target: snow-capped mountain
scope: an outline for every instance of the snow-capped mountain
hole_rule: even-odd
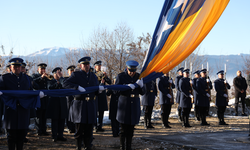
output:
[[[202,58],[206,58],[209,64],[210,72],[212,73],[209,75],[214,76],[215,79],[217,77],[216,73],[220,70],[224,70],[224,64],[228,65],[227,66],[227,77],[230,77],[231,79],[236,76],[236,71],[238,70],[242,70],[242,68],[244,65],[244,59],[242,58],[249,57],[250,57],[250,54],[240,54],[236,55],[204,55],[206,56]],[[72,48],[56,47],[52,47],[50,48],[45,48],[41,50],[35,52],[26,56],[24,56],[24,59],[35,59],[33,58],[46,59],[50,61],[46,61],[51,63],[56,62],[61,60],[59,59],[65,58],[65,54],[75,50],[80,52],[82,54],[79,54],[79,58],[85,56],[85,54],[83,54],[87,51],[80,49],[82,48]],[[202,64],[204,65],[204,68],[206,68],[206,64]],[[200,66],[201,67],[202,63]]]
[[[52,47],[50,48],[45,48],[35,52],[31,54],[27,55],[27,57],[36,57],[51,56],[55,56],[66,55],[64,54],[68,53],[73,50],[79,50],[79,48],[72,48],[56,47]]]

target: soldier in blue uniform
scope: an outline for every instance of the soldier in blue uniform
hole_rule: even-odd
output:
[[[111,90],[109,89],[106,94],[108,95],[106,96],[111,96],[110,100],[109,115],[109,119],[111,120],[111,124],[113,137],[118,137],[119,135],[119,123],[116,119],[117,111],[118,102],[119,94],[117,93],[113,90]],[[115,80],[114,78],[114,82],[115,84]]]
[[[64,126],[65,124],[65,120],[67,116],[67,107],[67,102],[66,97],[49,97],[49,99],[48,108],[46,113],[47,118],[51,118],[51,123],[52,137],[52,141],[56,142],[57,141],[66,141],[67,139],[63,137]],[[48,83],[48,88],[49,90],[58,89],[63,89],[62,86],[64,79],[62,75],[61,68],[59,67],[55,67],[52,72],[54,79],[50,80]]]
[[[67,119],[67,126],[69,130],[70,133],[75,133],[75,124]],[[71,65],[67,68],[68,76],[69,77],[65,77],[63,78],[68,79],[75,70],[76,66],[75,65]],[[74,98],[73,96],[66,96],[67,102],[67,107],[68,113],[69,115],[69,111],[71,104],[72,106],[72,100],[73,102]]]
[[[87,149],[91,149],[91,142],[93,134],[93,126],[96,122],[96,107],[95,96],[99,94],[100,93],[104,90],[104,86],[99,86],[99,93],[98,92],[98,91],[86,94],[74,95],[74,99],[70,108],[68,120],[76,124],[76,132],[74,136],[76,140],[76,148],[80,150],[81,149],[82,141],[83,141],[86,150]],[[81,92],[87,91],[83,88],[94,86],[98,86],[99,84],[96,75],[92,72],[90,72],[90,62],[91,58],[89,57],[82,57],[78,62],[80,65],[81,70],[73,72],[69,78],[65,80],[63,84],[63,88],[68,88],[78,90]]]
[[[199,80],[200,75],[200,71],[198,70],[193,73],[194,74],[194,78],[192,80],[193,94],[194,98],[194,102],[195,106],[194,111],[195,120],[198,121],[200,121],[199,111],[199,107],[197,103],[198,101],[197,102],[198,96],[198,90],[196,85],[198,78]]]
[[[182,120],[181,114],[182,108],[180,106],[180,95],[181,91],[180,93],[179,82],[180,80],[183,76],[183,72],[184,68],[182,67],[177,70],[178,75],[175,80],[176,89],[177,91],[176,98],[176,102],[178,105],[178,109],[177,107],[178,111],[178,121],[181,122]]]
[[[48,98],[47,96],[41,99],[41,107],[39,108],[37,108],[36,113],[37,117],[36,122],[38,133],[39,136],[48,135],[49,135],[46,131],[47,128],[46,123],[47,118],[46,117],[46,112],[48,104]],[[38,73],[36,73],[32,75],[33,81],[34,82],[39,86],[39,88],[35,88],[35,90],[47,90],[47,86],[48,82],[52,79],[46,72],[46,70],[47,64],[43,63],[39,64],[38,65]]]
[[[162,126],[165,128],[171,128],[168,123],[168,119],[171,111],[171,108],[174,103],[173,98],[174,100],[172,88],[173,89],[175,88],[175,84],[173,83],[172,79],[169,78],[169,73],[167,73],[163,75],[165,76],[160,77],[158,81],[158,88],[160,92],[160,99],[159,103],[161,106],[161,112]]]
[[[152,126],[151,119],[152,112],[154,105],[155,99],[157,95],[157,93],[156,80],[151,80],[153,81],[146,83],[148,84],[144,84],[144,86],[146,90],[144,95],[142,95],[141,100],[143,106],[143,110],[145,114],[144,117],[144,128],[146,129],[151,128],[155,128]]]
[[[228,97],[227,90],[230,89],[230,85],[228,84],[226,80],[223,79],[224,75],[224,71],[222,70],[217,73],[218,77],[219,78],[214,81],[214,85],[216,93],[216,102],[217,110],[217,114],[219,121],[219,125],[229,125],[225,123],[224,118],[224,113],[226,109],[226,106],[228,106]]]
[[[119,94],[118,107],[116,119],[117,119],[121,126],[120,131],[120,149],[125,149],[125,138],[126,140],[126,149],[131,149],[132,138],[134,133],[134,126],[139,123],[140,117],[140,101],[139,94],[143,95],[144,93],[145,95],[145,89],[143,86],[143,80],[139,80],[140,73],[136,73],[137,67],[139,63],[133,60],[131,60],[126,62],[126,64],[127,68],[125,72],[120,73],[116,78],[116,85],[126,85],[130,87],[132,89],[123,91],[117,91]],[[134,83],[138,83],[139,87],[135,88]]]
[[[189,73],[189,69],[185,69],[184,71],[183,69],[183,78],[180,79],[179,83],[179,87],[181,92],[180,97],[180,106],[182,109],[182,113],[183,127],[191,127],[189,123],[189,115],[192,107],[192,103],[191,100],[193,97],[192,93],[190,92],[192,91],[190,83]]]
[[[198,79],[196,83],[198,95],[197,105],[199,106],[201,120],[201,124],[199,125],[211,125],[206,122],[206,116],[208,113],[209,108],[210,104],[210,99],[211,95],[209,94],[209,90],[212,89],[212,82],[208,79],[206,74],[207,70],[206,69],[202,69],[200,72],[201,77]]]
[[[25,109],[19,102],[20,101],[16,101],[16,110],[13,110],[12,108],[5,106],[4,119],[4,125],[7,130],[8,146],[9,150],[15,150],[15,146],[18,149],[23,149],[23,145],[26,131],[28,128],[30,117],[30,111],[29,109]],[[11,68],[12,72],[10,73],[5,74],[0,77],[0,90],[32,90],[31,82],[26,74],[21,73],[21,65],[23,61],[23,59],[19,58],[13,58],[8,62],[11,64]],[[4,93],[0,92],[0,95]],[[39,92],[42,93],[44,92]]]
[[[106,90],[105,90],[97,96],[98,110],[98,123],[96,131],[101,131],[101,132],[105,130],[102,128],[103,122],[104,111],[107,111],[108,109],[106,93]],[[96,74],[99,84],[100,85],[102,86],[106,84],[107,82],[107,84],[111,84],[111,81],[107,76],[106,72],[101,71],[101,69],[102,61],[98,61],[94,63],[95,67],[94,73]]]

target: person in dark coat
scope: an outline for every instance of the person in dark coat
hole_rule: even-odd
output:
[[[97,96],[98,110],[98,124],[96,130],[96,131],[100,131],[102,132],[105,130],[101,127],[103,126],[103,121],[104,111],[107,111],[108,109],[106,93],[106,90],[105,90]],[[94,73],[96,74],[99,84],[100,85],[102,86],[106,84],[111,84],[111,80],[108,77],[106,73],[106,72],[101,71],[102,61],[98,61],[94,63],[95,67]]]
[[[144,95],[142,95],[141,100],[143,106],[144,114],[145,112],[144,119],[144,128],[146,129],[151,128],[155,128],[152,126],[151,119],[152,113],[154,105],[155,99],[157,95],[157,93],[156,80],[151,80],[153,81],[146,83],[148,84],[144,84],[144,86],[146,90]]]
[[[177,71],[179,75],[176,77],[175,82],[177,92],[176,97],[176,102],[178,105],[178,109],[177,107],[178,111],[178,121],[181,122],[182,122],[181,111],[182,113],[182,108],[180,106],[180,97],[181,93],[180,95],[181,91],[180,93],[179,82],[180,80],[183,76],[183,72],[184,68],[182,67],[177,70]]]
[[[34,82],[33,81],[32,77],[27,74],[26,65],[27,64],[23,62],[21,65],[21,71],[22,73],[27,75],[28,76],[30,81],[31,81],[33,89],[36,89],[40,87]],[[36,110],[37,109],[33,108],[31,109],[30,110],[30,118],[35,118],[36,116]],[[26,137],[28,132],[28,130],[26,130],[25,139],[24,138],[24,143],[27,143],[29,141]]]
[[[24,108],[17,100],[16,105],[16,110],[11,109],[13,108],[7,107],[5,104],[4,121],[4,126],[7,130],[7,132],[8,146],[9,150],[15,150],[15,148],[22,150],[26,131],[28,128],[30,117],[30,110]],[[11,68],[12,72],[10,73],[5,74],[0,77],[0,90],[32,90],[31,82],[26,74],[21,73],[21,65],[23,61],[23,59],[19,58],[13,58],[8,62],[11,64]],[[43,92],[40,92],[40,97],[42,97]],[[0,92],[0,96],[4,93]]]
[[[198,78],[199,80],[200,75],[200,71],[198,70],[193,73],[194,74],[194,78],[192,80],[193,95],[194,97],[194,105],[195,103],[194,112],[195,120],[198,121],[200,121],[199,108],[197,98],[198,100],[198,92],[197,92],[198,90],[196,85]]]
[[[201,77],[197,80],[196,84],[198,95],[197,104],[199,107],[200,111],[201,123],[200,125],[209,125],[206,120],[206,116],[208,113],[209,108],[210,104],[210,99],[211,95],[209,94],[209,90],[212,89],[212,82],[208,79],[206,74],[207,70],[206,69],[202,69],[200,72]]]
[[[131,149],[132,138],[134,134],[134,126],[139,123],[141,110],[140,112],[140,101],[139,94],[143,95],[144,93],[145,95],[145,89],[143,85],[143,80],[139,79],[140,74],[136,73],[137,67],[139,63],[133,60],[131,60],[126,62],[126,64],[127,68],[125,72],[120,73],[116,78],[116,85],[126,85],[130,87],[132,89],[123,91],[118,91],[116,92],[120,95],[118,101],[118,106],[116,119],[120,124],[121,125],[120,132],[120,149],[125,149],[125,139],[126,141],[126,149]],[[134,83],[138,83],[139,87],[135,88]]]
[[[49,135],[46,131],[47,127],[46,120],[47,120],[46,116],[46,112],[48,104],[48,98],[46,95],[45,97],[41,99],[41,107],[39,108],[37,108],[36,113],[37,117],[36,120],[37,132],[39,136],[48,135]],[[47,90],[48,84],[48,82],[54,77],[52,77],[46,73],[46,70],[47,64],[43,63],[39,63],[41,64],[38,64],[38,73],[34,73],[32,76],[34,84],[35,83],[40,87],[36,88],[34,89],[36,90]]]
[[[183,122],[182,126],[185,127],[191,127],[189,123],[189,115],[192,107],[192,103],[191,100],[193,97],[192,93],[190,92],[192,91],[190,83],[189,73],[189,69],[185,69],[184,71],[183,69],[183,78],[180,79],[179,83],[179,87],[181,92],[180,101],[180,106],[182,109],[182,118]]]
[[[70,133],[75,133],[75,124],[67,119],[67,126],[69,130]],[[74,98],[73,96],[66,96],[67,102],[67,109],[68,111],[67,116],[68,116],[70,108],[71,104],[72,106],[72,100],[73,102]],[[71,65],[67,68],[68,76],[69,77],[64,77],[66,81],[67,78],[68,79],[75,70],[76,66],[75,65]]]
[[[226,109],[226,106],[228,106],[228,97],[227,90],[230,89],[230,85],[228,84],[226,80],[223,79],[224,75],[224,71],[222,70],[217,73],[217,74],[219,78],[214,81],[214,85],[216,93],[216,102],[217,110],[217,114],[219,121],[219,125],[229,125],[225,123],[224,118],[224,113]]]
[[[247,116],[247,114],[245,114],[245,100],[246,94],[247,84],[246,80],[242,75],[240,70],[238,70],[237,73],[237,77],[234,78],[233,83],[235,90],[235,116],[238,116],[238,110],[239,98],[241,99],[242,107],[242,116]]]
[[[161,106],[161,112],[162,126],[165,128],[171,128],[168,123],[168,119],[171,111],[171,108],[174,103],[173,91],[171,90],[175,88],[175,84],[173,83],[172,79],[169,78],[169,73],[167,73],[163,75],[165,76],[160,77],[158,81],[158,88],[160,92],[160,97],[159,95],[160,100],[159,103]]]
[[[48,105],[47,114],[46,113],[47,118],[51,118],[51,123],[52,137],[52,141],[56,142],[57,141],[66,141],[67,139],[63,137],[64,126],[65,124],[65,120],[67,116],[67,102],[66,97],[49,97],[49,101]],[[63,89],[62,86],[64,79],[62,75],[61,68],[59,67],[55,67],[52,72],[54,79],[48,82],[48,88],[49,90],[58,89]]]
[[[117,112],[118,102],[119,94],[114,91],[109,89],[106,94],[108,95],[106,96],[111,96],[110,100],[109,115],[109,119],[111,120],[111,124],[113,137],[118,137],[119,135],[119,123],[116,119]],[[115,80],[114,78],[114,82],[115,84]]]
[[[86,94],[74,95],[74,99],[69,112],[69,121],[75,123],[76,128],[76,132],[74,136],[76,140],[76,149],[81,149],[82,141],[83,141],[86,150],[87,149],[91,149],[92,144],[91,143],[93,135],[93,126],[96,122],[96,109],[95,96],[96,96],[104,90],[104,86],[99,86],[99,91],[93,92]],[[90,72],[90,62],[91,58],[89,57],[82,57],[78,62],[80,65],[81,70],[73,72],[69,78],[65,80],[63,84],[63,88],[68,88],[78,90],[81,92],[86,92],[85,88],[87,87],[98,86],[99,84],[96,75],[92,72]]]

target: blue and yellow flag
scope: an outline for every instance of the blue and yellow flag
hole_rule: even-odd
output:
[[[155,30],[152,39],[151,44],[148,50],[142,69],[140,77],[146,77],[150,74],[155,74],[159,73],[161,74],[169,72],[172,69],[188,57],[198,46],[210,31],[218,20],[228,4],[230,0],[166,0],[164,4]]]

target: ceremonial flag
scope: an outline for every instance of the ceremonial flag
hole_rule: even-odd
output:
[[[229,0],[165,0],[160,16],[153,35],[152,40],[145,59],[143,65],[140,77],[146,77],[150,74],[163,74],[168,72],[180,63],[190,55],[197,47],[207,35],[218,20],[229,2]]]

